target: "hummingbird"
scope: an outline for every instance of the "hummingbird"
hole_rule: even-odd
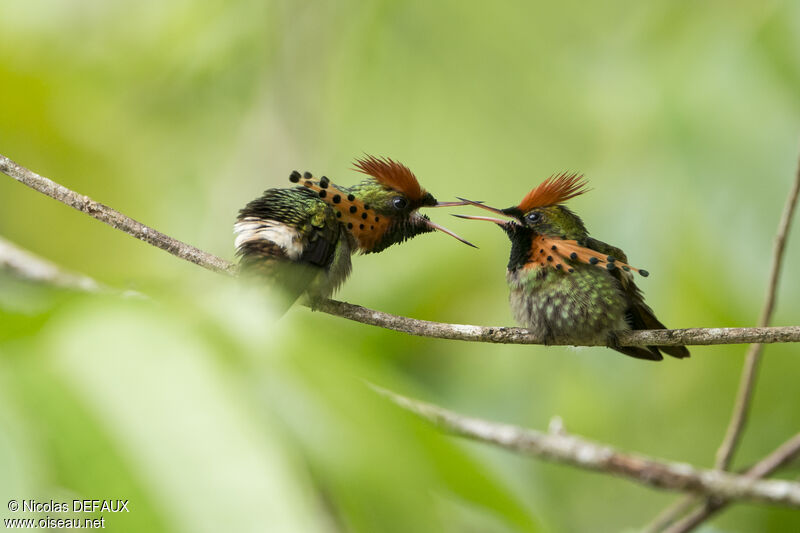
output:
[[[312,303],[330,296],[351,273],[351,255],[357,252],[365,254],[380,252],[393,245],[427,232],[441,231],[471,246],[475,246],[418,212],[421,207],[465,206],[466,202],[439,202],[420,185],[416,177],[407,166],[390,158],[367,156],[354,162],[354,170],[367,176],[363,181],[351,187],[336,186],[326,175],[317,179],[309,172],[293,171],[288,179],[297,186],[289,188],[271,188],[241,209],[234,227],[235,241],[241,272],[266,277],[286,297],[287,308],[304,292]]]
[[[630,266],[625,254],[621,249],[591,237],[580,217],[562,203],[586,192],[587,183],[582,175],[562,173],[548,178],[528,193],[518,205],[503,209],[492,208],[481,203],[459,199],[509,219],[481,216],[453,215],[462,218],[493,222],[502,228],[512,243],[506,278],[510,289],[510,303],[515,319],[548,343],[558,341],[581,343],[600,340],[619,352],[637,358],[649,360],[663,360],[662,352],[677,358],[690,357],[685,346],[619,346],[615,332],[646,329],[666,329],[644,301],[643,294],[634,282],[634,271],[646,278],[648,271]]]

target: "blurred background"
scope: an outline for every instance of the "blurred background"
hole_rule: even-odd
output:
[[[775,229],[797,164],[800,123],[800,3],[788,1],[511,2],[283,1],[30,0],[0,3],[0,154],[177,238],[232,260],[232,225],[238,209],[269,187],[286,186],[290,170],[308,170],[348,186],[360,178],[349,166],[363,152],[393,157],[407,164],[441,201],[461,196],[509,207],[551,173],[570,170],[586,173],[593,191],[570,202],[594,236],[624,248],[632,264],[652,272],[639,283],[659,317],[670,327],[753,326],[762,306]],[[694,347],[689,361],[640,362],[603,348],[504,346],[415,338],[296,308],[278,322],[253,292],[155,249],[0,175],[0,235],[62,266],[112,286],[145,292],[154,302],[74,294],[0,277],[0,494],[3,500],[130,499],[130,514],[103,516],[112,531],[315,531],[391,532],[634,531],[677,497],[621,480],[533,460],[443,435],[371,393],[367,381],[474,416],[543,429],[554,414],[563,417],[567,430],[629,450],[710,467],[731,411],[745,346]],[[338,298],[400,315],[455,323],[513,325],[504,277],[510,244],[497,227],[452,218],[444,209],[429,215],[481,246],[476,251],[440,234],[426,235],[375,256],[354,257],[354,272]],[[797,345],[769,345],[766,350],[750,421],[734,466],[744,467],[770,451],[800,428]],[[738,504],[705,527],[705,531],[800,531],[800,512]],[[800,230],[790,235],[774,325],[800,324]],[[781,475],[798,477],[797,465]]]

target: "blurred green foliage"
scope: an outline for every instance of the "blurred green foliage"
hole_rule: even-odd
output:
[[[772,238],[797,160],[800,107],[800,4],[791,1],[513,2],[506,3],[391,1],[342,2],[13,0],[0,3],[0,153],[158,229],[224,257],[232,257],[231,225],[237,210],[267,187],[284,186],[293,168],[326,174],[346,186],[359,179],[348,167],[363,152],[395,157],[409,165],[440,200],[460,195],[507,207],[554,171],[579,170],[589,177],[594,191],[571,202],[595,236],[624,248],[633,264],[652,271],[640,284],[660,318],[671,327],[752,325],[758,317],[769,267]],[[131,499],[131,514],[105,517],[113,531],[617,531],[643,524],[675,497],[604,476],[534,461],[442,435],[368,391],[365,380],[478,416],[542,429],[552,415],[562,415],[569,430],[630,450],[710,466],[729,415],[744,351],[742,346],[694,347],[691,360],[648,364],[605,350],[482,345],[414,338],[295,308],[278,323],[253,293],[165,254],[0,176],[0,235],[62,265],[120,288],[136,288],[154,297],[154,303],[77,295],[0,278],[0,495],[3,499]],[[441,235],[424,236],[379,255],[354,258],[354,274],[339,297],[397,314],[449,322],[511,325],[504,276],[509,243],[495,227],[452,219],[438,210],[431,215],[480,245],[477,252]],[[770,345],[766,351],[750,423],[735,464],[743,467],[768,452],[800,428],[797,345]],[[714,521],[708,531],[787,531],[800,529],[800,512],[739,504]],[[774,324],[798,324],[800,232],[792,233]]]

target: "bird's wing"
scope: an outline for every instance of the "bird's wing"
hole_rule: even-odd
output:
[[[250,202],[240,212],[235,228],[237,234],[236,245],[242,271],[265,278],[285,296],[290,304],[300,296],[325,269],[329,268],[334,258],[340,234],[334,211],[311,192],[301,188],[288,189],[270,189],[260,197]]]
[[[642,291],[636,285],[632,274],[617,268],[609,272],[619,283],[630,305],[626,311],[626,319],[632,330],[659,329],[667,329],[665,325],[656,318],[651,308],[645,303]],[[623,262],[627,263],[627,258],[623,250],[598,240],[590,237],[586,239],[586,247],[604,254],[610,255]],[[662,359],[659,350],[674,357],[680,358],[689,357],[689,351],[683,346],[648,346],[646,350],[642,348],[637,349],[644,351],[648,351],[652,354],[658,354],[658,359]],[[621,347],[620,351],[631,348],[636,349],[636,347]]]

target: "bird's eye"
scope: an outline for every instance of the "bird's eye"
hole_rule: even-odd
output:
[[[396,197],[392,199],[392,204],[396,209],[401,210],[407,207],[408,203],[406,199],[402,197]]]
[[[533,212],[529,214],[526,217],[529,222],[535,223],[541,220],[541,214],[537,212]]]

